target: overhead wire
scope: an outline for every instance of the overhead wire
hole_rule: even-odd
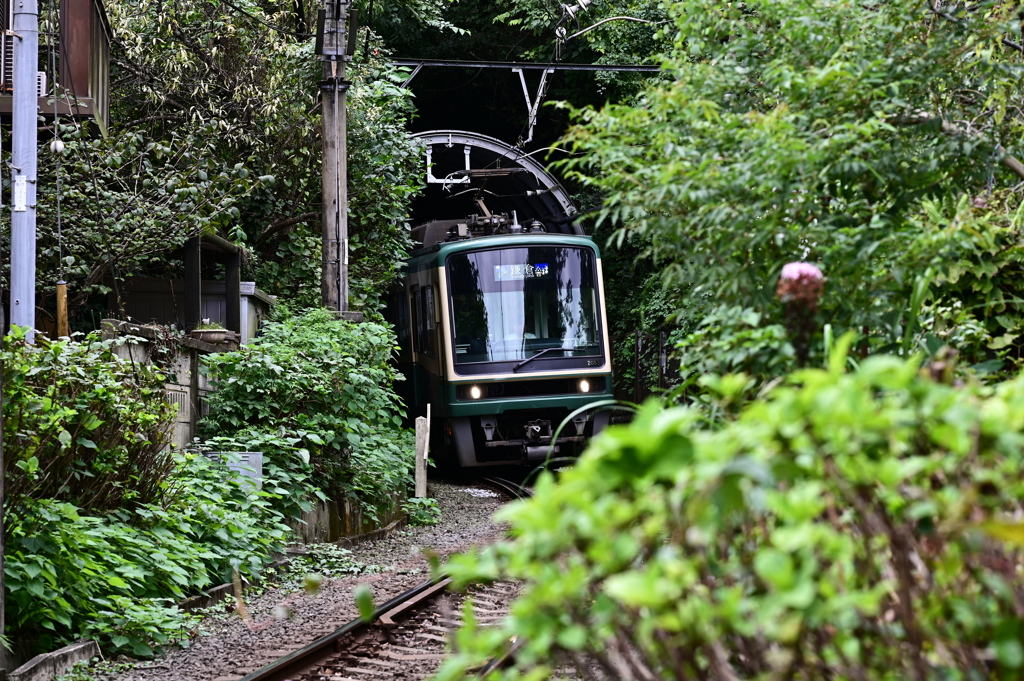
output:
[[[55,156],[56,212],[56,219],[58,250],[58,278],[60,283],[65,281],[65,266],[64,262],[61,205],[61,156],[63,152],[63,143],[60,137],[60,119],[59,114],[57,56],[60,50],[60,38],[58,38],[58,49],[54,51],[52,41],[48,48],[49,55],[50,75],[53,86],[54,108],[54,123],[53,128],[54,140],[51,144],[51,150]],[[49,24],[51,42],[55,28],[55,13],[54,8],[55,0],[51,0],[49,8]],[[59,28],[55,31],[59,34]]]

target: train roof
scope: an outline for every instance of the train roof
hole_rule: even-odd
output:
[[[553,246],[584,247],[593,250],[597,258],[601,257],[600,249],[591,236],[581,235],[570,235],[554,233],[525,233],[521,234],[504,234],[478,237],[448,242],[441,242],[413,252],[406,264],[406,271],[411,272],[443,267],[448,256],[454,253],[514,247],[539,246]]]

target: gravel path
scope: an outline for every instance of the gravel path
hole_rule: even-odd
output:
[[[361,544],[351,548],[353,559],[369,566],[379,566],[379,573],[325,580],[317,594],[289,593],[287,589],[274,589],[248,600],[249,620],[244,622],[234,614],[221,621],[203,620],[203,634],[196,637],[188,648],[171,650],[165,657],[148,662],[117,676],[99,676],[95,678],[122,681],[227,681],[237,679],[276,658],[301,647],[357,617],[352,595],[355,587],[365,583],[373,592],[376,603],[381,603],[425,580],[429,574],[429,565],[422,551],[430,549],[442,558],[473,546],[491,543],[501,536],[504,528],[494,523],[490,517],[504,501],[492,491],[432,481],[428,494],[436,499],[442,511],[442,520],[433,527],[409,528],[388,539]],[[284,607],[291,609],[291,617],[280,619],[274,616]]]

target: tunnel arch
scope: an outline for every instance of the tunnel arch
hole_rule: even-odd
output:
[[[475,199],[482,198],[487,209],[494,214],[515,212],[520,222],[540,221],[548,232],[582,234],[582,229],[575,218],[577,211],[564,188],[536,159],[494,137],[461,130],[434,130],[412,134],[411,138],[422,145],[421,159],[427,181],[426,191],[412,203],[413,224],[431,221],[459,219],[482,211]]]

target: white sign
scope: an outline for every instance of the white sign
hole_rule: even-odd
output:
[[[13,210],[20,212],[26,211],[26,204],[27,186],[26,177],[22,175],[14,177],[13,200]]]

